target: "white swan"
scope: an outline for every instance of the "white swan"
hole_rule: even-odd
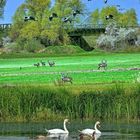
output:
[[[98,129],[97,127],[100,127],[100,122],[98,120],[95,124],[94,129],[85,129],[81,131],[79,131],[80,133],[85,134],[92,135],[95,131],[95,134],[99,134],[100,136],[101,133]]]
[[[67,119],[65,119],[63,124],[64,126],[64,130],[62,129],[53,129],[49,130],[45,129],[47,133],[51,135],[52,134],[59,134],[57,135],[62,134],[68,134],[69,132],[66,127],[66,123],[70,121]]]

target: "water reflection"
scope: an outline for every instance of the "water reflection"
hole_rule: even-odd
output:
[[[68,126],[69,132],[70,132],[69,135],[52,135],[46,136],[46,132],[45,132],[44,128],[51,128],[62,127],[62,123],[58,123],[54,122],[55,123],[50,122],[52,123],[45,123],[47,124],[41,123],[28,124],[8,123],[0,123],[0,140],[80,140],[79,134],[78,130],[85,127],[87,128],[91,128],[93,127],[92,124],[94,123],[82,123],[76,122],[70,123],[72,124]],[[102,126],[101,130],[102,132],[101,136],[94,137],[93,140],[140,140],[140,124],[112,124],[104,123]],[[86,136],[85,138],[84,136],[83,140],[87,140]],[[93,139],[88,138],[88,140],[92,140]],[[41,136],[39,137],[36,136]]]
[[[102,135],[100,134],[95,134],[95,131],[92,135],[86,134],[82,134],[82,132],[79,136],[79,139],[82,140],[98,140],[98,138]]]
[[[39,135],[34,138],[30,139],[31,140],[68,140],[68,136],[69,138],[68,134],[60,134],[62,135],[58,134],[51,134],[46,136],[44,135]]]

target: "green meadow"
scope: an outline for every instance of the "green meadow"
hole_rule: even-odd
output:
[[[129,70],[131,68],[140,68],[140,53],[91,53],[81,54],[77,56],[73,55],[65,56],[48,56],[44,55],[43,57],[39,56],[23,57],[16,57],[8,56],[0,58],[0,121],[5,122],[28,122],[26,121],[36,122],[52,120],[61,120],[67,117],[71,119],[81,119],[94,120],[92,119],[115,121],[113,120],[140,121],[140,83],[139,85],[140,77],[139,70],[135,69]],[[74,83],[61,83],[61,74],[62,72],[67,74],[72,77]],[[107,70],[102,69],[98,71],[98,65],[102,60],[107,60],[108,65]],[[34,67],[36,66],[32,65],[41,61],[46,62],[46,66]],[[54,60],[56,65],[53,67],[49,67],[47,60]]]
[[[36,84],[45,84],[54,85],[54,82],[60,79],[61,79],[61,74],[62,72],[67,74],[73,78],[73,84],[75,85],[86,84],[86,85],[91,84],[103,83],[103,84],[107,83],[118,82],[131,82],[135,81],[140,71],[136,70],[126,70],[129,68],[140,68],[140,54],[138,53],[107,53],[103,54],[99,53],[100,54],[94,53],[88,55],[74,56],[65,56],[47,57],[25,58],[6,58],[0,59],[0,83],[3,84],[31,84],[29,83]],[[98,65],[101,61],[102,60],[107,60],[108,65],[107,70],[102,69],[98,70]],[[36,67],[32,65],[41,61],[42,61],[46,62],[46,66],[44,66]],[[51,60],[55,61],[55,66],[53,67],[49,67],[48,62],[46,61]],[[67,86],[70,83],[66,83]]]

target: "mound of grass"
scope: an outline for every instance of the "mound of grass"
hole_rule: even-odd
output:
[[[56,56],[60,56],[75,55],[87,54],[87,52],[78,46],[72,45],[67,45],[65,46],[49,46],[46,48],[44,48],[36,52],[36,53],[24,51],[19,52],[13,51],[10,53],[2,53],[2,48],[0,51],[0,58],[26,58],[41,57]]]
[[[76,53],[74,54],[79,53],[81,53],[86,52],[78,46],[72,45],[67,45],[65,46],[50,46],[45,49],[45,53],[50,54],[61,54],[62,55],[71,54]]]

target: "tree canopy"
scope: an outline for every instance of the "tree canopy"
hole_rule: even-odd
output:
[[[6,3],[6,0],[0,0],[0,18],[2,18],[4,13],[4,7]]]
[[[52,5],[50,0],[33,0],[35,1],[30,0],[26,0],[17,10],[14,16],[13,17],[13,24],[12,29],[10,34],[13,40],[22,39],[27,39],[36,38],[40,40],[43,44],[47,45],[60,44],[64,44],[69,42],[69,39],[67,33],[64,29],[64,25],[66,28],[68,27],[72,29],[72,25],[73,26],[75,22],[78,22],[78,14],[79,14],[83,11],[84,7],[80,0],[74,0],[70,1],[64,0],[56,0],[54,5]],[[34,20],[25,21],[24,18],[30,16],[34,17]],[[51,17],[54,16],[55,14],[55,17]]]
[[[95,24],[96,23],[109,24],[110,22],[114,22],[114,21],[118,24],[124,26],[134,26],[138,24],[137,16],[135,10],[133,9],[126,10],[125,12],[121,12],[116,8],[118,7],[112,6],[108,6],[103,8],[99,11],[98,9],[94,10],[91,14],[91,23]],[[109,15],[111,15],[114,17],[111,19],[107,19],[105,18]]]

